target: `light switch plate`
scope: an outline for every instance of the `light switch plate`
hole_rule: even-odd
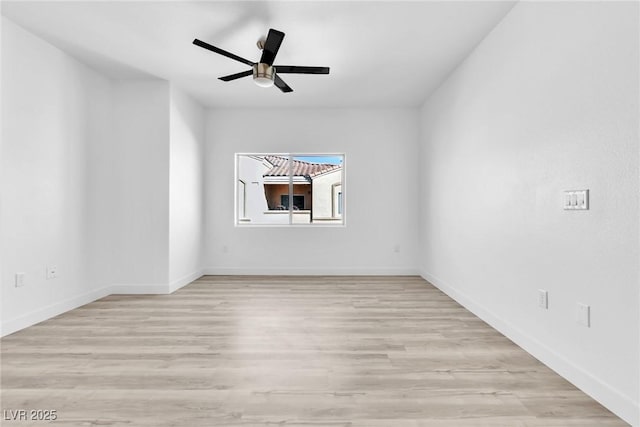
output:
[[[589,210],[589,190],[570,190],[564,191],[563,200],[563,206],[565,210]]]

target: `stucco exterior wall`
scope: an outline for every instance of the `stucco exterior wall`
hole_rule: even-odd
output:
[[[342,181],[342,168],[328,173],[323,174],[313,178],[313,193],[312,197],[313,208],[312,215],[314,220],[341,220],[342,216],[338,211],[338,193],[341,193]]]
[[[252,156],[238,156],[237,180],[236,213],[238,221],[262,224],[265,223],[281,223],[280,217],[265,216],[265,213],[268,209],[267,202],[265,195],[263,174],[269,169],[260,158]]]

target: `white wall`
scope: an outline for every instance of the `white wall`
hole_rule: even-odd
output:
[[[201,276],[203,221],[203,177],[204,109],[189,97],[163,80],[116,80],[113,85],[113,140],[111,144],[115,153],[110,173],[113,211],[108,226],[114,246],[112,265],[112,293],[166,293],[171,292]],[[108,242],[109,236],[100,242]]]
[[[638,4],[602,2],[520,2],[425,104],[422,113],[421,157],[423,254],[420,263],[424,276],[629,422],[638,423],[639,376],[639,332],[638,163]],[[591,190],[590,211],[562,211],[562,191],[573,189]],[[592,325],[588,329],[575,321],[577,301],[591,305]],[[537,308],[537,288],[549,291],[549,310]]]
[[[207,119],[206,174],[206,199],[207,225],[205,271],[209,273],[340,274],[397,274],[416,273],[418,238],[418,163],[416,157],[418,112],[412,109],[368,110],[303,109],[299,110],[247,110],[209,110]],[[234,227],[234,156],[236,152],[260,153],[271,152],[346,153],[345,187],[346,201],[346,227]],[[399,252],[394,252],[394,246],[399,246]]]
[[[88,236],[98,219],[90,205],[95,193],[90,185],[91,165],[85,161],[95,146],[108,140],[110,116],[110,81],[2,17],[2,141],[1,178],[2,210],[0,214],[2,271],[2,334],[6,334],[95,299],[106,294],[101,281],[92,280]],[[57,265],[59,278],[46,281],[46,266]],[[15,272],[25,272],[25,286],[17,288],[13,285]]]
[[[85,186],[87,190],[87,209],[89,213],[89,220],[85,229],[85,239],[88,245],[85,257],[89,272],[88,280],[94,285],[104,289],[113,284],[117,269],[114,259],[116,252],[116,224],[112,221],[118,210],[119,205],[113,177],[117,174],[118,166],[116,161],[117,145],[114,140],[113,125],[114,84],[111,81],[100,96],[107,102],[89,102],[86,108],[94,112],[85,117],[89,136],[86,141],[86,148],[84,160],[86,167]]]
[[[164,80],[139,80],[111,81],[6,19],[2,17],[2,209],[0,213],[2,270],[2,336],[111,293],[168,293],[200,276],[203,227],[203,189],[202,170],[204,135],[204,110]],[[26,285],[18,289],[14,285],[15,272],[25,272]],[[57,265],[58,279],[46,280],[46,266]]]
[[[165,81],[144,80],[140,81],[118,81],[114,83],[114,108],[113,143],[116,148],[113,184],[116,191],[116,210],[113,220],[115,239],[115,271],[114,284],[128,293],[136,287],[148,288],[149,293],[167,286],[169,274],[169,100],[169,84]]]
[[[169,280],[171,287],[175,288],[190,282],[201,275],[202,257],[204,237],[204,223],[203,204],[204,190],[203,184],[204,138],[205,118],[203,108],[182,92],[173,86],[171,92],[170,117],[170,165],[169,234]]]

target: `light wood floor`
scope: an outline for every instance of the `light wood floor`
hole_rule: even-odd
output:
[[[626,424],[425,281],[416,277],[233,277],[207,276],[168,296],[110,296],[2,339],[2,409],[56,409],[58,426],[306,426],[463,427],[574,426],[587,427],[622,426]],[[48,425],[43,422],[2,422],[2,426]]]

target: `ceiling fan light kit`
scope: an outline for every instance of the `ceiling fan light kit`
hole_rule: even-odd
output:
[[[278,51],[285,35],[283,32],[274,29],[270,29],[266,38],[259,39],[257,45],[263,51],[259,62],[253,62],[202,41],[198,39],[194,39],[193,44],[216,53],[243,63],[252,67],[253,69],[218,78],[223,81],[230,81],[251,75],[256,85],[263,87],[270,87],[274,85],[280,89],[283,93],[293,92],[293,89],[286,84],[278,75],[278,73],[303,74],[329,74],[329,67],[297,66],[274,66],[273,64]]]
[[[257,63],[253,65],[253,78],[254,82],[257,86],[264,87],[270,87],[274,85],[276,70],[271,66],[267,64],[263,63]]]

